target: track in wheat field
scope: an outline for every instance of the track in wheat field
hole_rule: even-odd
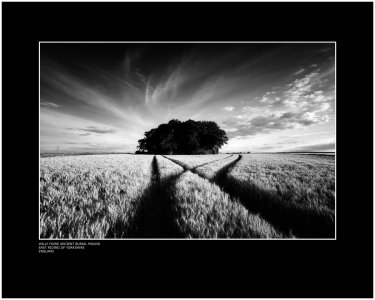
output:
[[[238,155],[153,156],[149,155],[107,155],[41,158],[40,191],[40,234],[41,238],[184,238],[320,238],[334,238],[335,222],[335,195],[334,158],[321,156],[285,154],[244,154]]]
[[[145,190],[143,195],[140,200],[139,206],[132,224],[134,229],[129,236],[131,238],[177,238],[181,237],[175,223],[174,224],[172,209],[170,200],[167,194],[167,187],[173,184],[177,177],[178,176],[170,176],[161,182],[156,156],[153,157],[152,164],[152,175],[150,187]]]

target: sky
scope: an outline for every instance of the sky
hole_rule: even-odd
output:
[[[172,119],[185,120],[213,120],[228,134],[229,142],[221,148],[219,152],[254,152],[335,151],[335,43],[40,43],[40,152],[56,151],[57,146],[61,152],[133,152],[145,132]]]

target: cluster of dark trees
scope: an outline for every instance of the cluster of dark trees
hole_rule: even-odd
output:
[[[219,149],[229,141],[225,131],[219,128],[219,127],[214,121],[200,121],[188,120],[184,122],[174,119],[165,124],[162,124],[155,128],[144,133],[145,137],[139,140],[138,151],[135,153],[166,154],[217,154]]]

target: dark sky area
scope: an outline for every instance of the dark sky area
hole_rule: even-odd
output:
[[[58,145],[62,151],[135,151],[138,139],[142,138],[144,132],[172,119],[212,120],[225,130],[230,139],[221,151],[258,151],[262,152],[285,151],[335,151],[335,43],[40,43],[40,110],[41,152],[54,151]]]

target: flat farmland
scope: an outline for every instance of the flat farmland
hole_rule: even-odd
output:
[[[151,156],[113,155],[92,155],[88,156],[78,156],[41,158],[40,163],[40,238],[119,238],[127,236],[132,228],[132,220],[135,215],[140,199],[151,183]]]
[[[229,192],[239,197],[244,205],[250,210],[258,212],[283,232],[288,232],[301,237],[334,237],[335,223],[335,157],[326,155],[271,154],[253,154],[249,155],[243,155],[241,160],[230,169],[221,183]]]
[[[292,154],[250,154],[188,155],[145,155],[112,154],[108,155],[89,155],[40,158],[40,238],[99,238],[264,238],[278,239],[283,238],[333,238],[335,229],[335,156]]]

